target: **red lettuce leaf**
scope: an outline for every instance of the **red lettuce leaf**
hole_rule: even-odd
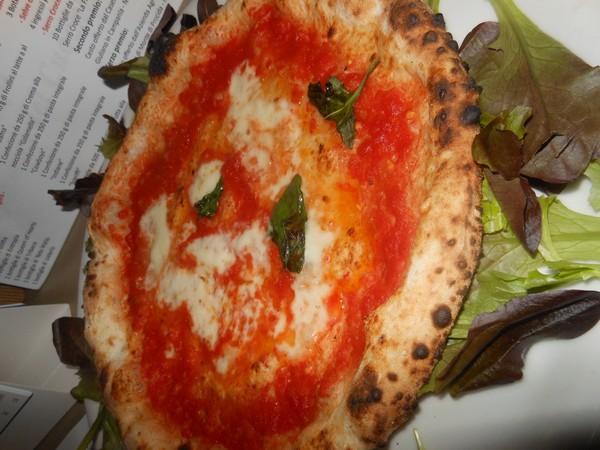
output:
[[[493,173],[485,167],[484,172],[493,193],[500,205],[514,233],[529,252],[534,253],[537,249],[541,240],[542,226],[542,216],[541,209],[538,198],[527,180],[523,178],[517,178],[510,180],[506,180],[502,175]]]
[[[62,317],[57,319],[52,323],[53,343],[60,360],[64,364],[78,367],[81,369],[87,369],[93,367],[92,362],[92,351],[84,336],[84,319],[73,317]]]
[[[49,190],[47,191],[54,199],[57,205],[62,206],[74,206],[81,207],[91,203],[91,199],[95,194],[99,188],[103,178],[103,174],[91,173],[90,175],[76,180],[75,185],[73,189],[57,190]]]
[[[532,344],[544,338],[572,339],[579,336],[591,329],[600,320],[600,293],[593,291],[571,290],[558,290],[552,292],[533,294],[513,299],[493,312],[481,314],[473,321],[464,345],[447,367],[436,377],[435,388],[436,392],[447,388],[452,396],[491,385],[511,383],[522,378],[525,355]]]
[[[600,154],[600,129],[597,125],[600,121],[600,68],[590,66],[552,38],[545,34],[520,11],[512,0],[490,0],[499,18],[499,26],[488,23],[480,25],[466,39],[460,54],[470,67],[470,73],[482,88],[480,106],[482,110],[495,115],[520,105],[531,107],[533,112],[523,144],[524,154],[524,164],[521,175],[551,184],[565,184],[579,177],[589,163]]]
[[[198,18],[199,23],[202,23],[218,10],[220,7],[216,0],[198,0],[197,6],[197,10]]]

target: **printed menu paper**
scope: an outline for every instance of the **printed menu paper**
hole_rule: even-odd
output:
[[[41,287],[67,236],[77,214],[75,210],[67,211],[56,205],[47,191],[73,188],[76,180],[102,168],[104,161],[97,148],[107,131],[107,121],[102,117],[105,113],[119,119],[126,106],[126,90],[109,88],[96,74],[100,66],[117,64],[144,54],[150,37],[168,6],[166,1],[135,2],[131,0],[0,0],[0,126],[0,283],[34,289]],[[181,0],[168,2],[176,11],[181,5]]]

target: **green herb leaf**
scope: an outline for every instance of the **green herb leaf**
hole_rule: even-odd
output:
[[[368,69],[359,86],[354,92],[348,91],[337,77],[333,76],[330,77],[325,87],[325,91],[322,90],[320,82],[316,83],[310,83],[308,87],[308,97],[311,103],[315,106],[326,120],[333,120],[336,124],[336,128],[341,137],[344,144],[347,148],[352,148],[356,132],[355,127],[354,106],[358,98],[366,83],[367,79],[376,67],[379,61],[376,57]]]
[[[150,60],[149,56],[145,55],[124,62],[115,66],[103,66],[98,71],[98,76],[105,80],[110,80],[122,78],[126,78],[139,81],[146,84],[149,82],[149,68]]]
[[[218,203],[224,187],[223,183],[223,179],[221,176],[214,190],[207,194],[200,200],[195,203],[194,207],[197,212],[199,216],[209,218],[214,216],[217,212],[218,207]]]
[[[123,143],[127,130],[125,126],[114,118],[106,114],[102,116],[108,121],[109,125],[107,135],[103,138],[101,143],[98,147],[103,156],[108,159],[112,159]]]
[[[305,242],[305,225],[307,221],[307,215],[305,207],[303,193],[301,189],[302,181],[301,177],[296,174],[275,206],[270,219],[270,235],[272,239],[277,246],[284,266],[288,271],[298,273],[302,270],[304,264]]]

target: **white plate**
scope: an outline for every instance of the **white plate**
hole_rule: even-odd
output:
[[[417,449],[413,429],[417,429],[427,450],[514,449],[585,449],[600,448],[600,324],[593,329],[577,339],[565,341],[545,341],[534,345],[527,354],[523,380],[512,384],[474,392],[455,399],[447,395],[425,397],[421,402],[415,417],[393,436],[388,449]],[[517,4],[543,31],[555,38],[592,65],[600,65],[600,0],[519,0]],[[492,7],[487,0],[441,0],[440,10],[445,16],[447,28],[459,43],[474,26],[483,20],[496,20]],[[587,201],[590,184],[584,180],[560,198],[571,208],[584,213],[593,213]],[[600,290],[600,281],[580,286],[587,289]]]

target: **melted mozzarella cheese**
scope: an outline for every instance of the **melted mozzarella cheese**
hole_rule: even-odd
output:
[[[336,230],[324,229],[322,213],[317,209],[307,208],[308,220],[306,225],[305,262],[302,272],[294,275],[292,286],[294,293],[289,315],[276,309],[262,298],[265,276],[271,272],[269,253],[272,244],[265,222],[256,221],[245,229],[235,229],[193,239],[194,224],[187,224],[177,242],[189,241],[185,251],[196,263],[194,268],[178,266],[168,258],[169,248],[176,238],[172,237],[167,224],[167,198],[162,198],[144,214],[142,227],[151,244],[151,260],[146,281],[148,287],[156,288],[158,300],[176,308],[185,303],[190,311],[194,332],[205,341],[211,349],[217,351],[214,362],[218,373],[227,373],[235,360],[258,332],[260,321],[268,316],[274,325],[268,332],[276,345],[275,354],[294,359],[303,357],[318,337],[327,331],[330,319],[326,302],[332,293],[331,276],[324,262],[336,239]],[[303,163],[302,146],[307,144],[307,135],[301,131],[307,125],[294,111],[294,105],[258,77],[253,67],[244,62],[233,74],[229,88],[230,108],[222,126],[234,151],[240,152],[241,162],[258,185],[252,187],[264,199],[275,202]],[[194,203],[213,190],[219,180],[222,164],[219,160],[204,164],[199,168],[188,190],[189,201]],[[310,183],[303,183],[304,198],[311,198]],[[226,335],[229,343],[217,347],[220,338]],[[319,146],[313,140],[308,145]],[[227,275],[236,272],[232,279]]]
[[[159,299],[175,308],[185,302],[190,310],[195,332],[209,343],[210,347],[214,348],[222,332],[229,327],[233,327],[233,336],[242,341],[251,336],[245,330],[237,326],[238,321],[247,327],[252,325],[260,314],[257,303],[250,301],[264,281],[264,275],[269,269],[267,254],[268,237],[257,221],[237,235],[230,233],[219,233],[195,239],[186,247],[186,252],[195,258],[196,266],[192,269],[177,266],[168,262],[159,283],[158,292]],[[251,267],[244,267],[240,275],[244,283],[235,289],[231,286],[219,284],[219,276],[224,274],[232,267],[236,260],[244,257],[252,254],[253,264],[261,268],[261,272],[255,270]],[[233,304],[245,305],[237,311],[230,311]]]
[[[145,279],[145,286],[147,289],[155,282],[168,258],[172,237],[167,221],[167,197],[163,194],[145,213],[140,221],[140,229],[147,239],[149,243],[150,255],[150,260]]]
[[[284,342],[278,346],[278,350],[282,352],[291,358],[298,358],[302,356],[305,350],[314,339],[327,328],[329,317],[324,301],[328,298],[332,291],[332,285],[325,279],[326,272],[323,266],[326,250],[335,242],[335,233],[321,228],[314,211],[307,211],[308,219],[306,226],[305,247],[305,263],[303,269],[293,282],[294,298],[292,305],[293,321],[288,325],[294,332],[296,337],[293,345]],[[281,329],[284,324],[278,323],[275,329]]]
[[[191,204],[194,204],[202,199],[206,195],[212,192],[215,188],[219,181],[221,169],[223,165],[222,161],[214,160],[216,161],[211,161],[201,166],[197,171],[194,177],[194,179],[188,190],[188,194]]]
[[[272,155],[275,148],[280,158],[287,154],[292,158],[302,137],[302,128],[295,114],[295,105],[285,99],[275,87],[271,87],[257,76],[255,68],[245,63],[236,69],[232,77],[229,90],[231,104],[225,121],[231,129],[229,138],[235,148],[241,150],[244,167],[262,184],[262,190],[269,199],[274,200],[281,192],[295,173],[291,170],[284,174],[274,171]]]

